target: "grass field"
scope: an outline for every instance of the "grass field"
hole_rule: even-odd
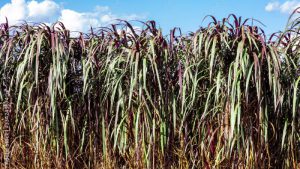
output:
[[[142,24],[141,30],[135,30],[132,23],[122,21],[118,24],[107,27],[92,29],[90,33],[72,37],[62,23],[49,26],[42,24],[32,26],[25,24],[18,26],[10,26],[4,22],[0,27],[0,73],[1,79],[0,102],[0,161],[3,168],[149,168],[300,168],[300,86],[300,43],[300,18],[296,18],[297,10],[288,22],[287,30],[266,36],[258,21],[248,19],[244,20],[233,15],[218,21],[212,15],[205,18],[211,24],[187,35],[181,35],[180,29],[173,29],[168,36],[164,36],[153,20]]]

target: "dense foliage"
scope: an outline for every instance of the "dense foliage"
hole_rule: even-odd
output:
[[[4,167],[23,168],[119,168],[123,166],[127,168],[288,168],[300,168],[300,91],[299,82],[300,78],[299,19],[292,16],[286,31],[273,34],[267,38],[262,29],[252,24],[258,21],[249,19],[243,20],[232,14],[220,21],[209,15],[205,20],[212,20],[207,27],[202,27],[197,31],[188,35],[181,35],[179,29],[171,30],[169,36],[164,36],[153,20],[142,24],[142,30],[135,30],[131,24],[125,21],[103,28],[91,29],[90,33],[72,37],[62,23],[57,23],[52,26],[42,24],[32,25],[10,26],[4,22],[0,27],[0,75],[1,79],[0,102],[0,159]]]

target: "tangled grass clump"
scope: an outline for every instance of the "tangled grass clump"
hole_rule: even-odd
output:
[[[0,73],[1,79],[0,102],[0,160],[5,168],[190,168],[300,168],[300,86],[300,51],[299,47],[300,29],[300,17],[289,21],[290,25],[286,31],[273,34],[268,39],[262,29],[249,23],[249,19],[243,20],[234,15],[230,15],[219,22],[212,16],[209,25],[185,36],[177,29],[173,29],[168,36],[164,36],[153,20],[143,23],[143,29],[136,31],[128,21],[122,21],[118,24],[93,30],[88,34],[81,33],[78,37],[72,37],[62,23],[57,23],[50,27],[43,24],[32,26],[26,24],[19,26],[10,26],[4,22],[0,27]]]

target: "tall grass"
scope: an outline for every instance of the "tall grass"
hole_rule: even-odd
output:
[[[57,23],[52,26],[41,24],[33,26],[25,24],[18,26],[10,26],[4,22],[0,27],[0,74],[1,78],[0,103],[0,160],[5,168],[186,168],[300,168],[300,90],[299,84],[300,78],[299,19],[291,17],[286,31],[273,34],[268,38],[260,27],[253,25],[254,20],[237,18],[234,14],[218,21],[210,15],[206,19],[211,21],[208,26],[188,35],[181,35],[180,29],[173,29],[168,36],[164,36],[153,20],[143,23],[142,30],[135,30],[130,22],[122,21],[118,24],[92,30],[87,34],[82,33],[76,38],[70,36],[70,31],[66,29],[62,23]]]

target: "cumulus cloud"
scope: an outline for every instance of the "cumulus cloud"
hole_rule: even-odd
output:
[[[45,0],[39,3],[39,2],[32,0],[34,1],[30,1],[27,5],[28,11],[28,18],[37,21],[42,22],[52,22],[59,16],[60,12],[60,6],[54,2],[50,0]]]
[[[287,1],[283,3],[277,2],[279,1],[274,2],[270,2],[265,6],[265,10],[269,12],[274,11],[280,11],[282,13],[289,13],[293,12],[296,8],[300,7],[300,1],[294,0],[290,1]]]
[[[67,9],[63,9],[59,18],[57,19],[62,22],[63,22],[68,29],[76,31],[86,31],[90,29],[90,27],[98,27],[107,25],[118,22],[117,21],[117,19],[132,20],[139,19],[143,19],[143,17],[134,14],[128,15],[116,15],[112,13],[108,7],[103,7],[97,6],[94,11],[90,12],[78,12],[73,10]]]
[[[28,16],[28,11],[26,5],[25,0],[12,0],[11,3],[8,3],[1,7],[0,12],[0,16],[1,20],[0,20],[2,23],[5,19],[5,17],[7,17],[11,23],[15,24],[18,21],[26,19],[27,14]]]
[[[296,8],[300,7],[300,2],[296,1],[287,1],[281,5],[280,8],[281,12],[285,13],[289,13],[296,9]]]
[[[80,31],[85,29],[83,28],[87,25],[90,25],[91,19],[89,19],[86,15],[72,10],[67,9],[63,9],[65,10],[62,10],[61,15],[59,19],[60,21],[64,23],[67,28],[76,31]]]
[[[12,25],[21,23],[25,21],[30,22],[42,22],[50,24],[55,22],[60,21],[64,23],[67,29],[74,31],[87,31],[91,27],[95,27],[104,26],[116,22],[116,19],[134,20],[135,19],[142,19],[144,18],[135,14],[127,15],[117,15],[111,12],[110,8],[106,6],[97,6],[90,12],[78,12],[74,10],[67,9],[52,0],[45,0],[41,1],[33,0],[28,1],[24,0],[11,0],[11,2],[6,4],[0,8],[0,22],[4,22],[6,16],[8,19],[10,24]]]
[[[280,7],[280,3],[278,2],[271,2],[267,4],[265,8],[265,10],[269,12],[277,9]]]

